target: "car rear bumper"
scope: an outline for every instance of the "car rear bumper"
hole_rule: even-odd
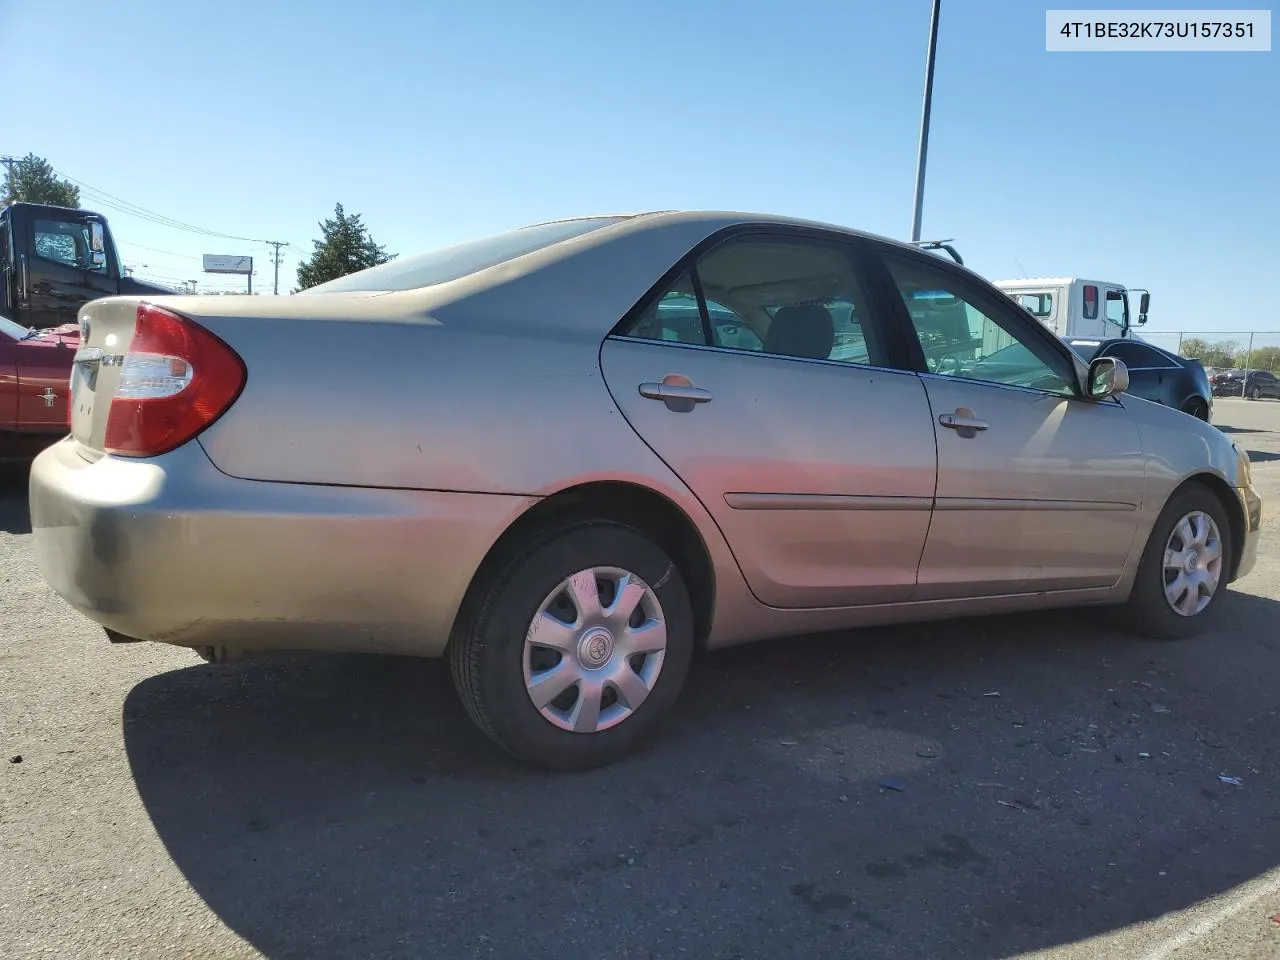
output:
[[[242,481],[218,472],[197,442],[148,461],[106,457],[91,463],[78,454],[76,441],[68,438],[46,449],[35,459],[30,472],[30,510],[35,554],[42,576],[66,601],[96,622],[127,637],[193,646],[218,644],[233,648],[341,650],[435,656],[442,653],[459,606],[475,569],[501,533],[531,503],[528,497]]]

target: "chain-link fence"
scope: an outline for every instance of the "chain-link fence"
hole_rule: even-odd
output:
[[[1199,331],[1170,332],[1141,329],[1136,332],[1141,339],[1184,357],[1199,359],[1211,376],[1216,372],[1261,370],[1280,374],[1280,331],[1262,332],[1221,332]]]

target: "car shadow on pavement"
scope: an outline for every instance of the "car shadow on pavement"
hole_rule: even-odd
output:
[[[1280,461],[1280,453],[1267,451],[1247,450],[1247,454],[1251,462],[1256,463]]]
[[[676,716],[658,743],[610,768],[568,777],[533,772],[495,751],[464,717],[440,662],[338,655],[181,670],[150,678],[131,690],[123,709],[123,733],[137,789],[160,837],[189,883],[224,922],[269,957],[497,956],[527,958],[578,955],[813,958],[819,956],[995,958],[1099,935],[1191,905],[1275,867],[1280,858],[1280,731],[1274,682],[1280,663],[1276,601],[1233,592],[1213,633],[1181,644],[1137,640],[1115,629],[1104,612],[1076,611],[782,640],[707,654],[697,662]]]
[[[16,534],[29,534],[31,529],[27,487],[29,471],[28,465],[0,462],[0,532]]]

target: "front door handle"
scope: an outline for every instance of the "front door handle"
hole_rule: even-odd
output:
[[[989,428],[989,424],[985,421],[975,417],[955,414],[943,414],[938,417],[938,422],[943,426],[951,429],[962,430],[984,431]]]
[[[711,393],[706,389],[690,385],[666,382],[659,383],[651,382],[639,384],[639,392],[644,398],[666,401],[686,401],[697,404],[709,402],[713,399]]]

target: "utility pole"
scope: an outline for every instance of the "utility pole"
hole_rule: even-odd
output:
[[[913,243],[920,240],[924,186],[934,73],[938,27],[941,0],[933,0],[925,83],[916,178],[913,220],[911,239]]]
[[[19,162],[16,158],[9,156],[2,156],[0,160],[4,165],[8,174],[6,183],[12,188],[14,181],[13,174],[15,164]],[[0,198],[0,204],[6,202],[8,198],[6,195]]]
[[[279,267],[282,261],[281,247],[289,245],[287,242],[279,241],[266,241],[265,243],[274,248],[274,252],[272,256],[272,260],[274,267],[273,294],[278,296],[278,289]]]

